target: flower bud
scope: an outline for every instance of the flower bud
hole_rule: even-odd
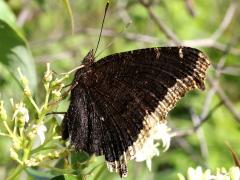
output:
[[[50,68],[50,63],[47,63],[47,70],[44,75],[44,80],[45,82],[49,82],[52,81],[53,77],[53,75],[52,77],[53,73]]]
[[[44,124],[40,124],[39,126],[38,124],[37,130],[37,134],[40,140],[40,144],[42,145],[44,143],[45,139],[45,133],[47,130],[46,126]]]
[[[25,78],[27,77],[23,75],[19,67],[18,69],[17,69],[20,76],[20,80],[23,85],[24,90],[24,94],[27,96],[31,96],[31,91],[29,87],[29,83],[27,78]]]
[[[31,91],[29,87],[30,86],[26,86],[24,89],[24,94],[29,97],[30,95],[31,97]]]
[[[36,166],[40,165],[39,164],[39,163],[35,158],[31,158],[31,159],[25,161],[24,164],[29,167]]]
[[[10,157],[15,160],[17,160],[18,159],[18,155],[14,149],[12,148],[10,148]]]
[[[24,87],[29,85],[27,84],[29,83],[27,78],[25,78],[27,77],[23,75],[20,68],[17,69],[20,77],[20,81],[21,81]]]
[[[45,156],[41,154],[38,155],[38,157],[37,155],[35,159],[40,163],[44,160]]]
[[[34,125],[33,124],[32,129],[27,136],[28,138],[32,140],[34,138],[35,138],[36,135],[38,130],[37,125]]]
[[[61,98],[61,91],[59,90],[54,90],[52,91],[53,99],[56,100],[57,100]]]
[[[26,123],[29,121],[29,115],[28,110],[22,102],[19,102],[21,103],[15,105],[15,111],[13,115],[13,119],[16,120],[16,121],[20,127],[23,127],[25,124]]]
[[[55,151],[51,153],[48,153],[48,154],[49,159],[53,159],[51,160],[56,159],[60,157],[60,152],[59,151]]]
[[[5,120],[7,119],[7,115],[6,111],[4,107],[4,102],[2,101],[0,101],[0,120],[6,121]]]
[[[65,76],[59,79],[55,79],[52,84],[54,86],[58,86],[56,85],[62,84],[62,83],[64,80],[69,78],[69,74],[66,74]]]
[[[54,151],[54,156],[55,158],[59,158],[60,154],[60,152],[58,151]]]
[[[13,143],[12,148],[13,146],[13,149],[17,151],[20,150],[21,147],[19,141],[14,140]]]

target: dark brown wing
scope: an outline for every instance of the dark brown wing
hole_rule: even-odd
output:
[[[91,153],[104,154],[111,170],[117,169],[122,174],[126,173],[126,159],[134,158],[135,152],[140,149],[149,135],[150,129],[161,121],[164,121],[168,112],[175,106],[176,102],[190,90],[197,88],[204,89],[205,72],[209,65],[208,59],[203,53],[196,49],[185,47],[162,47],[137,50],[110,55],[92,64],[91,68],[84,73],[79,72],[75,79],[79,84],[72,92],[70,107],[64,121],[65,123],[63,136],[70,135],[71,141],[75,146],[77,150],[84,150]]]

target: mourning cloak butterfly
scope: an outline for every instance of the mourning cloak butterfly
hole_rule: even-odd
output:
[[[180,98],[184,96],[187,92],[196,88],[204,89],[204,85],[205,73],[210,63],[206,56],[200,51],[196,49],[187,47],[156,47],[113,54],[95,62],[95,58],[92,49],[83,60],[83,67],[77,70],[73,81],[74,87],[71,91],[70,106],[64,118],[62,128],[62,137],[64,140],[69,138],[76,151],[84,151],[98,155],[104,155],[110,170],[118,172],[121,177],[127,175],[127,161],[135,158],[136,152],[141,149],[150,135],[151,129],[160,123],[165,121],[168,113],[176,104]]]

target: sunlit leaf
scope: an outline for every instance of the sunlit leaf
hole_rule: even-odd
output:
[[[24,75],[29,79],[30,87],[34,90],[36,86],[36,76],[35,67],[31,53],[28,48],[24,40],[20,37],[16,31],[5,22],[1,20],[0,21],[0,62],[5,68],[12,75],[14,79],[18,79],[18,77],[17,68],[20,67]]]
[[[16,20],[15,16],[12,12],[8,6],[5,1],[1,0],[0,1],[0,19],[8,23],[11,27],[15,29],[16,27]]]
[[[33,168],[27,168],[26,171],[27,173],[36,179],[49,179],[53,177],[53,175],[47,172],[43,172],[37,169]]]
[[[14,14],[6,3],[5,1],[1,0],[0,1],[0,20],[1,20],[7,23],[10,27],[14,29],[17,34],[24,40],[25,40],[23,35],[22,34],[21,30],[17,27],[17,25],[16,18]]]

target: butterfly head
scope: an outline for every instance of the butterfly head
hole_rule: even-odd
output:
[[[92,48],[84,58],[82,62],[82,65],[89,66],[93,64],[95,59],[94,54],[94,52]]]
[[[94,53],[93,49],[92,48],[84,58],[82,62],[82,64],[81,68],[78,69],[75,74],[74,83],[72,84],[76,83],[79,84],[81,82],[85,84],[89,82],[89,77],[90,77],[92,73],[92,69],[91,65],[93,64],[95,60]]]

